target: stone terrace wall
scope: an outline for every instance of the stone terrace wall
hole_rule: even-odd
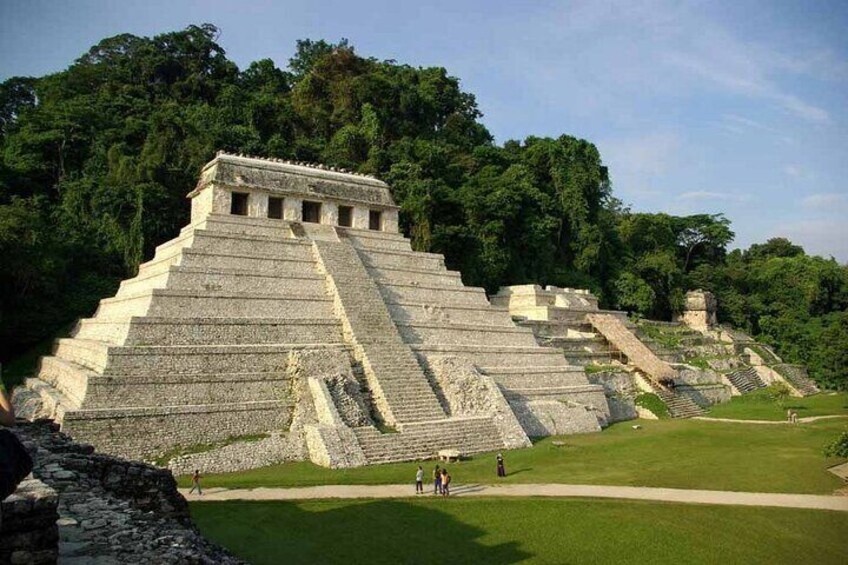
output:
[[[59,517],[57,512],[58,498],[56,491],[37,479],[27,479],[20,484],[15,492],[0,503],[0,563],[8,563],[16,565],[36,565],[56,563],[58,555],[58,532],[57,521]]]
[[[68,564],[101,563],[119,563],[123,565],[147,563],[232,564],[242,562],[202,537],[191,521],[185,499],[178,493],[176,483],[170,472],[144,464],[95,453],[92,446],[73,442],[51,422],[44,420],[20,425],[14,430],[32,455],[35,463],[33,475],[59,493],[58,509],[59,561]]]

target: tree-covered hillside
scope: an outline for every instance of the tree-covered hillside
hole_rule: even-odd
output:
[[[462,270],[464,282],[494,291],[502,284],[533,283],[592,288],[606,306],[630,310],[650,317],[667,318],[680,306],[686,289],[700,286],[718,293],[724,318],[773,342],[788,360],[809,363],[818,379],[845,387],[845,353],[848,349],[848,272],[832,260],[810,257],[788,242],[774,241],[741,252],[725,253],[734,233],[722,215],[676,216],[632,213],[613,196],[609,172],[593,143],[566,135],[495,144],[482,122],[474,97],[442,68],[421,68],[359,56],[347,42],[299,41],[286,70],[265,59],[239,70],[216,42],[217,28],[205,25],[150,38],[122,35],[103,40],[63,72],[37,78],[11,78],[0,85],[0,359],[7,360],[77,317],[91,315],[99,299],[111,294],[159,244],[174,236],[189,217],[185,196],[195,184],[201,166],[221,150],[339,165],[386,179],[402,209],[401,223],[416,249],[445,253],[450,268]]]

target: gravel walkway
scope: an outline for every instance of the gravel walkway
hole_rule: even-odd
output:
[[[730,423],[739,423],[761,425],[791,425],[801,423],[808,423],[827,419],[848,418],[848,415],[824,415],[820,416],[815,416],[800,418],[794,423],[784,420],[762,420],[740,419],[716,418],[705,416],[694,417],[693,420]]]
[[[451,496],[466,497],[474,496],[517,497],[581,497],[644,500],[685,503],[802,508],[848,512],[848,496],[840,496],[764,493],[616,486],[553,484],[511,484],[507,485],[458,485],[452,489]],[[396,485],[331,485],[295,488],[271,488],[237,489],[211,488],[205,490],[202,496],[188,494],[188,489],[182,489],[181,493],[190,501],[257,500],[357,499],[362,498],[416,498],[413,485]],[[423,497],[433,497],[431,490]]]

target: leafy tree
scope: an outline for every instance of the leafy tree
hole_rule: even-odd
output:
[[[566,134],[555,138],[529,137],[496,145],[482,122],[475,98],[441,67],[422,68],[359,56],[348,41],[301,40],[285,70],[266,58],[239,70],[217,43],[218,28],[205,24],[148,38],[125,34],[101,40],[63,71],[42,77],[12,77],[0,85],[0,360],[6,360],[78,317],[85,316],[163,242],[175,236],[189,218],[184,196],[194,187],[199,169],[220,150],[327,163],[377,175],[392,185],[402,228],[417,250],[445,253],[447,266],[461,270],[465,282],[494,291],[503,284],[533,283],[590,288],[605,305],[628,309],[650,317],[667,319],[680,308],[685,289],[703,287],[719,296],[719,316],[773,344],[787,361],[807,363],[818,382],[845,389],[848,289],[846,266],[809,256],[786,239],[774,239],[744,251],[725,252],[734,234],[723,215],[674,216],[631,212],[613,196],[610,175],[595,144]]]

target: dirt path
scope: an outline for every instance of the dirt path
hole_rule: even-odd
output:
[[[794,425],[793,423],[786,420],[758,420],[740,419],[714,418],[706,416],[699,416],[690,419],[702,421],[720,422],[729,423],[739,423],[761,425]],[[820,420],[839,418],[848,418],[848,415],[824,415],[820,416],[815,416],[800,418],[794,424],[803,423],[808,423]]]
[[[848,496],[838,496],[694,490],[663,488],[589,485],[547,484],[476,485],[458,485],[452,489],[452,496],[466,497],[475,496],[516,497],[581,497],[643,500],[685,503],[821,509],[848,512]],[[413,485],[333,485],[293,488],[271,488],[237,489],[208,488],[202,496],[188,494],[188,489],[181,489],[181,493],[190,501],[255,500],[357,499],[362,498],[416,498]],[[433,497],[432,491],[428,490],[424,497]]]

